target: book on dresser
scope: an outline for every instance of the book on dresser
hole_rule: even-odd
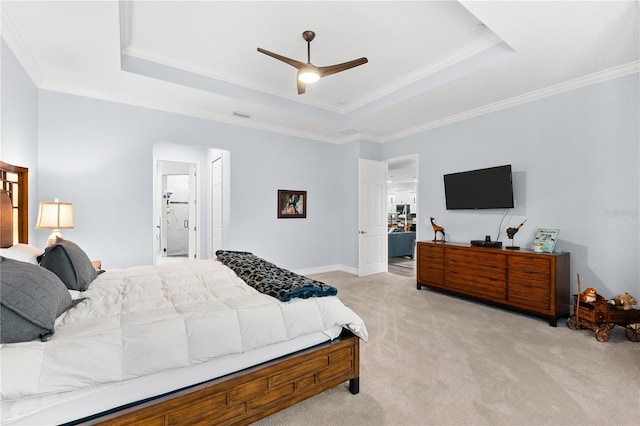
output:
[[[499,248],[478,247],[463,243],[417,242],[417,289],[425,287],[528,314],[548,320],[550,325],[556,326],[559,318],[569,317],[570,301],[569,275],[570,271],[570,256],[569,252],[539,253],[524,249],[516,251]]]

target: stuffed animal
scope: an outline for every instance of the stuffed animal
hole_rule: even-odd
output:
[[[580,296],[580,301],[583,302],[589,302],[587,303],[595,302],[597,298],[597,294],[595,288],[588,287]]]
[[[616,309],[625,310],[632,310],[634,305],[638,303],[634,297],[628,293],[623,293],[609,300],[609,303],[616,307]]]

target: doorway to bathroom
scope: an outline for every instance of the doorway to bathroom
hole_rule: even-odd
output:
[[[197,240],[198,218],[196,206],[197,202],[197,163],[159,160],[157,164],[158,179],[160,194],[156,198],[161,204],[156,224],[158,244],[157,263],[178,262],[197,258]]]

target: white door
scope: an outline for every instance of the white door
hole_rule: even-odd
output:
[[[388,239],[387,232],[386,193],[388,163],[359,159],[359,276],[364,276],[388,271]]]
[[[222,238],[223,220],[223,209],[222,184],[223,182],[222,155],[212,162],[212,204],[211,208],[212,216],[211,222],[212,234],[212,258],[215,258],[215,252],[218,250],[223,248]]]
[[[189,188],[188,192],[189,196],[188,231],[189,236],[188,239],[188,259],[195,259],[198,257],[197,248],[198,235],[197,230],[197,182],[196,165],[194,164],[189,167]]]

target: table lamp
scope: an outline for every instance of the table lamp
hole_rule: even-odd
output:
[[[60,202],[56,199],[52,202],[40,202],[36,229],[51,229],[53,230],[47,241],[47,248],[55,243],[57,238],[63,238],[60,229],[70,229],[74,228],[73,221],[73,208],[72,203]]]

